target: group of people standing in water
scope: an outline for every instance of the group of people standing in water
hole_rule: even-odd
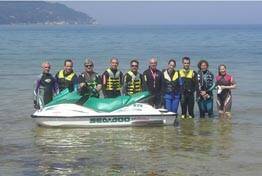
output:
[[[214,102],[213,90],[217,89],[217,105],[219,114],[223,116],[230,116],[232,101],[231,89],[236,88],[236,84],[232,76],[228,74],[224,64],[218,66],[218,73],[216,77],[208,69],[209,65],[206,60],[199,60],[197,72],[190,68],[190,57],[182,57],[183,69],[176,69],[176,59],[169,60],[167,68],[161,71],[157,69],[157,58],[152,57],[149,61],[149,68],[142,73],[139,72],[139,62],[136,58],[130,61],[130,69],[125,75],[118,69],[119,61],[115,56],[110,59],[110,67],[106,69],[102,75],[100,75],[94,71],[94,62],[90,59],[86,59],[84,63],[85,70],[78,76],[73,69],[73,61],[69,59],[64,61],[64,68],[56,73],[54,78],[50,73],[51,65],[47,61],[42,64],[43,71],[37,80],[34,91],[34,102],[35,108],[39,108],[52,101],[53,96],[68,88],[69,91],[77,91],[83,97],[85,102],[91,96],[95,97],[114,98],[123,95],[130,95],[144,91],[149,91],[152,96],[147,102],[155,108],[164,108],[171,112],[178,113],[179,103],[181,107],[181,118],[194,118],[194,105],[196,99],[199,109],[200,117],[204,118],[206,114],[209,118],[213,117],[213,100]]]

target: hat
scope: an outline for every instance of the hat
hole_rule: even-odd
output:
[[[86,59],[84,63],[84,65],[94,65],[92,60],[90,59]]]

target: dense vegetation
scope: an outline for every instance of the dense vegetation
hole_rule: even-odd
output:
[[[51,2],[45,2],[37,1],[33,2],[28,1],[28,2],[24,1],[24,2],[19,1],[13,2],[2,1],[0,4],[0,24],[92,24],[96,21],[91,17],[84,13],[76,11],[62,4]]]

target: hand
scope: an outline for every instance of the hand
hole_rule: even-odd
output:
[[[35,110],[36,109],[40,109],[39,105],[38,105],[36,100],[33,101],[34,105]]]
[[[207,94],[206,91],[200,91],[200,95],[203,96],[205,96]]]
[[[86,83],[80,83],[80,87],[82,87],[86,86]]]
[[[101,84],[98,84],[95,88],[98,93],[100,90],[101,90],[102,86]]]
[[[210,96],[209,94],[205,94],[203,97],[205,98],[203,99],[207,99],[211,97]]]

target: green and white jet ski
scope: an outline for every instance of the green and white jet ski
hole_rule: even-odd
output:
[[[145,100],[150,97],[149,92],[143,92],[137,93],[131,96],[120,96],[116,98],[97,98],[91,97],[85,102],[81,105],[78,105],[77,103],[81,97],[77,92],[72,92],[70,93],[66,90],[56,96],[53,101],[31,115],[38,125],[42,126],[53,127],[115,127],[138,126],[166,125],[172,125],[177,115],[164,109],[156,109],[148,104],[141,102]]]

